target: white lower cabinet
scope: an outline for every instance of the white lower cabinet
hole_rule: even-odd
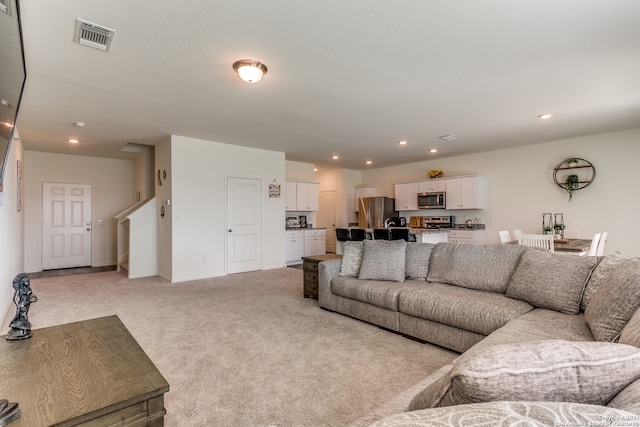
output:
[[[304,250],[305,246],[304,241],[304,231],[286,231],[285,244],[285,259],[288,264],[290,263],[301,262],[301,259],[304,254]]]
[[[459,243],[469,243],[469,244],[473,243],[473,231],[465,230],[448,230],[448,242]]]
[[[313,229],[311,230],[304,230],[286,231],[285,236],[285,260],[287,264],[298,264],[302,262],[302,257],[306,256],[321,255],[326,253],[326,229]]]
[[[326,253],[326,229],[316,229],[312,230],[304,230],[304,256],[322,255]]]

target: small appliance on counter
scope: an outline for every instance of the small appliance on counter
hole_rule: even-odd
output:
[[[297,229],[301,228],[301,222],[298,216],[287,216],[286,221],[286,229]]]
[[[411,216],[410,219],[410,226],[413,228],[438,229],[441,228],[454,228],[456,225],[456,216]]]

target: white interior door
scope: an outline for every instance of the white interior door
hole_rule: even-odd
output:
[[[262,244],[261,240],[262,234],[261,222],[262,214],[262,181],[257,179],[239,178],[228,177],[227,185],[227,270],[229,274],[262,269]]]
[[[43,243],[42,248],[43,270],[90,266],[91,262],[92,223],[91,208],[91,185],[85,184],[50,183],[44,182],[43,187]]]
[[[319,209],[318,214],[320,227],[326,229],[326,253],[336,253],[336,235],[335,231],[336,225],[336,194],[335,190],[326,190],[320,192],[319,199]]]

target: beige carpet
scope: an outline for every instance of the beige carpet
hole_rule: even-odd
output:
[[[283,268],[178,284],[171,284],[156,278],[129,280],[120,273],[112,272],[60,277],[31,279],[31,286],[39,300],[31,306],[29,317],[34,329],[114,314],[118,315],[170,384],[170,392],[165,395],[166,427],[240,426],[340,426],[348,424],[455,358],[455,353],[427,344],[422,344],[349,317],[320,309],[316,300],[302,298],[302,270]],[[6,326],[14,311],[8,313]]]

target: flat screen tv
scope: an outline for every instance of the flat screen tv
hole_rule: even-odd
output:
[[[11,142],[15,128],[19,107],[26,79],[26,71],[20,19],[19,0],[6,0],[0,4],[0,157],[0,185],[2,184]]]

